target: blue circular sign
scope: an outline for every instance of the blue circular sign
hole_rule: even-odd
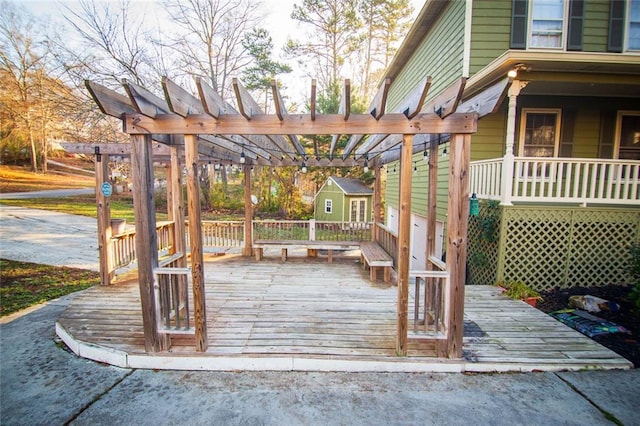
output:
[[[101,186],[101,191],[104,196],[107,197],[111,196],[113,192],[113,190],[112,186],[110,182],[104,182]]]

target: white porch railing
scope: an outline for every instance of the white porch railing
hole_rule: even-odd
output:
[[[638,182],[640,175],[640,161],[573,158],[557,158],[515,157],[512,164],[505,158],[477,161],[471,163],[470,172],[470,193],[476,193],[478,198],[498,200],[507,205],[516,202],[537,202],[581,204],[640,205],[640,193]],[[505,184],[502,179],[508,179],[508,175],[512,176],[511,185]],[[512,188],[506,194],[504,188]],[[508,170],[513,173],[504,173]]]

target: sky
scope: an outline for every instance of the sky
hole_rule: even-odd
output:
[[[303,38],[305,29],[301,29],[297,21],[293,21],[290,17],[294,4],[302,4],[302,0],[262,0],[266,14],[266,18],[262,25],[270,32],[276,51],[274,59],[278,60],[281,48],[288,38]],[[10,0],[25,7],[31,13],[37,16],[43,17],[53,25],[57,22],[64,23],[62,12],[64,8],[60,5],[72,7],[79,2],[75,0]],[[310,79],[301,75],[300,70],[296,70],[294,65],[293,75],[287,78],[287,84],[290,89],[289,94],[297,92],[310,92]],[[154,13],[154,9],[162,8],[162,0],[132,0],[132,4],[141,6],[139,10],[144,10],[147,16]],[[426,0],[411,0],[416,16]],[[116,5],[120,0],[112,0]]]

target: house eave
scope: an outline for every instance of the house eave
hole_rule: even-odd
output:
[[[586,75],[593,79],[598,79],[602,82],[604,76],[609,76],[610,83],[640,85],[640,54],[630,54],[583,52],[508,50],[489,64],[468,79],[465,89],[464,98],[471,97],[497,81],[506,77],[510,70],[518,69],[518,79],[525,80],[545,74],[555,73],[566,76],[565,81],[581,80],[580,75]]]

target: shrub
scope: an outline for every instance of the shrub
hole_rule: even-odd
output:
[[[629,296],[634,303],[637,311],[640,311],[640,243],[632,243],[629,247],[629,261],[626,269],[631,279],[631,287]]]

